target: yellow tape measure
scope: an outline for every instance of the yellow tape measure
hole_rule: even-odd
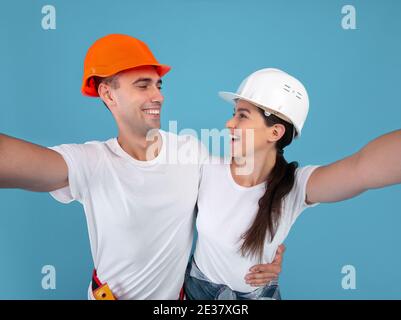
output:
[[[93,293],[93,294],[96,300],[116,300],[116,299],[113,294],[107,283],[94,290]]]

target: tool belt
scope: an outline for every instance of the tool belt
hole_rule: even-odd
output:
[[[94,269],[92,277],[92,292],[95,299],[96,300],[117,300],[113,294],[107,283],[103,283],[98,279],[96,269]]]
[[[96,269],[94,269],[92,277],[92,292],[95,299],[96,300],[117,300],[111,290],[107,283],[102,283],[97,276],[97,274]],[[183,286],[180,291],[178,300],[184,300],[186,299],[184,290]]]
[[[184,287],[183,285],[180,291],[178,300],[186,300],[184,288]]]

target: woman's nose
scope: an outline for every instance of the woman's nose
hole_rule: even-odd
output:
[[[226,124],[226,128],[231,129],[235,129],[236,123],[235,118],[233,117],[227,121]]]

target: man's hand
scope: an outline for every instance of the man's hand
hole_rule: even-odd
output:
[[[251,267],[250,272],[245,277],[246,283],[252,286],[256,287],[265,285],[272,280],[278,279],[280,273],[282,268],[283,255],[286,247],[282,244],[278,248],[274,259],[272,263],[268,264],[261,264]]]

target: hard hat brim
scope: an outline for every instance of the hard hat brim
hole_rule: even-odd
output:
[[[152,63],[150,64],[139,64],[127,65],[123,68],[118,68],[112,72],[108,70],[97,70],[89,75],[84,75],[83,84],[82,82],[81,91],[84,96],[93,97],[99,97],[98,93],[94,87],[90,85],[88,81],[89,81],[91,77],[95,76],[102,77],[107,77],[122,71],[125,71],[131,69],[147,66],[155,66],[160,77],[162,77],[171,70],[171,67],[164,64]]]
[[[255,101],[252,100],[248,98],[232,92],[221,91],[217,93],[219,94],[219,96],[224,100],[234,105],[238,99],[244,100],[250,103],[263,110],[273,114],[285,121],[286,121],[294,125],[294,137],[292,138],[299,138],[300,136],[300,132],[298,129],[289,118],[274,110],[267,107],[261,105]],[[296,136],[295,133],[296,130],[297,134]]]

